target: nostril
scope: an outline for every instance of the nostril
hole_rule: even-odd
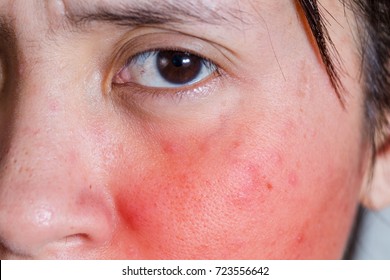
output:
[[[66,247],[80,246],[86,243],[92,239],[89,236],[89,235],[82,233],[78,234],[75,234],[69,235],[63,238],[59,243],[63,243]]]
[[[92,253],[101,249],[104,244],[98,243],[93,236],[85,233],[78,233],[74,234],[71,234],[56,240],[47,243],[39,249],[34,251],[33,258],[44,259],[82,259],[88,257]]]

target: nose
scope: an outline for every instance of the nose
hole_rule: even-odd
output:
[[[112,206],[108,192],[102,182],[95,175],[94,162],[90,155],[93,154],[91,144],[86,140],[85,125],[80,116],[58,108],[65,108],[66,98],[54,98],[56,105],[52,105],[53,99],[48,98],[50,89],[43,84],[36,86],[37,82],[23,84],[18,90],[19,101],[15,103],[15,109],[9,125],[1,126],[8,128],[1,132],[9,140],[0,142],[7,143],[7,147],[1,147],[0,164],[0,244],[4,249],[6,255],[18,258],[37,258],[41,259],[60,258],[93,258],[111,241],[114,225]]]

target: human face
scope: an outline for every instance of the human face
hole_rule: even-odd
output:
[[[342,61],[340,68],[343,102],[337,97],[298,6],[294,1],[248,0],[195,1],[105,0],[86,2],[73,0],[23,1],[0,0],[0,14],[3,30],[0,36],[0,47],[2,59],[0,201],[0,239],[2,243],[2,258],[191,259],[333,259],[342,257],[355,215],[360,189],[364,182],[368,150],[364,132],[363,95],[359,79],[360,62],[353,18],[338,0],[320,1],[331,15],[323,14],[331,25],[329,31]],[[161,67],[171,62],[172,50],[179,51],[179,62],[192,64],[192,68],[179,69],[190,76],[181,84],[167,83],[153,62],[158,59]],[[128,12],[117,15],[119,7],[128,7],[139,13]],[[143,52],[161,49],[170,51],[137,55]],[[186,72],[194,69],[196,79]],[[182,51],[198,55],[192,57]]]

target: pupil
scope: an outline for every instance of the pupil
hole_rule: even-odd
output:
[[[157,55],[157,67],[160,75],[167,81],[174,84],[185,84],[192,81],[197,77],[201,70],[202,64],[202,58],[185,52],[175,51],[160,51]]]
[[[184,58],[184,57],[177,55],[176,55],[172,58],[172,62],[174,66],[179,67],[183,66]],[[189,61],[188,58],[187,61]]]

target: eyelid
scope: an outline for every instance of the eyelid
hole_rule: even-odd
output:
[[[185,51],[198,56],[215,64],[220,71],[224,73],[224,75],[234,76],[234,67],[229,59],[224,54],[219,47],[209,42],[196,37],[178,32],[162,30],[148,29],[145,31],[131,32],[117,45],[121,46],[113,53],[117,54],[113,58],[114,63],[110,72],[110,75],[105,79],[107,82],[108,91],[110,91],[112,86],[110,82],[115,74],[119,72],[130,59],[138,55],[149,51],[166,50],[170,50]]]

